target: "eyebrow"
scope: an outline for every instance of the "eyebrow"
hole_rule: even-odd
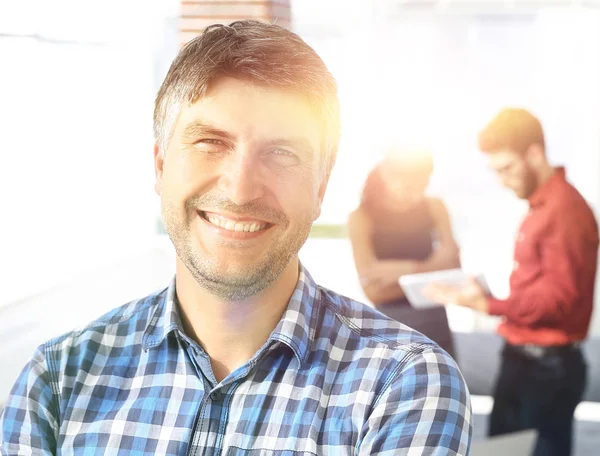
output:
[[[224,130],[215,127],[209,124],[199,121],[194,121],[186,126],[183,132],[183,136],[187,138],[193,138],[202,135],[212,135],[232,140],[236,139],[234,135]]]

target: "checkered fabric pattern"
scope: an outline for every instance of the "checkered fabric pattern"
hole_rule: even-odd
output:
[[[0,454],[5,455],[231,455],[272,456],[329,455],[467,455],[472,431],[469,392],[455,362],[429,339],[364,305],[317,286],[303,268],[298,285],[279,324],[263,347],[245,364],[217,383],[207,353],[184,333],[178,312],[174,281],[167,289],[116,309],[86,327],[50,341],[39,347],[16,381],[0,418]]]

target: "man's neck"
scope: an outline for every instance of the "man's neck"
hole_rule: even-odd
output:
[[[555,168],[548,163],[549,164],[546,164],[538,171],[537,176],[537,184],[538,182],[537,188],[539,188],[545,184],[554,174],[556,170],[555,169]]]
[[[200,344],[210,357],[213,371],[218,382],[231,372],[249,360],[266,341],[279,322],[298,281],[298,258],[293,259],[277,280],[259,294],[241,301],[227,301],[215,296],[199,285],[182,262],[177,257],[176,274],[176,291],[180,306],[181,317],[186,333]]]

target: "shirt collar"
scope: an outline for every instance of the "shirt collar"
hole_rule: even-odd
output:
[[[175,278],[173,278],[165,292],[161,294],[161,298],[157,304],[155,311],[146,328],[142,343],[145,351],[160,344],[169,333],[176,330],[183,333],[183,328],[176,303],[175,282]]]
[[[280,321],[268,340],[273,341],[278,341],[286,345],[290,348],[301,363],[305,360],[309,352],[310,343],[314,336],[314,331],[317,326],[318,310],[318,304],[320,300],[320,291],[316,284],[306,269],[300,263],[299,272],[299,278],[298,282],[286,309]]]
[[[281,342],[290,348],[301,364],[306,358],[316,325],[317,312],[316,305],[319,301],[319,290],[316,284],[304,266],[300,265],[299,270],[299,280],[281,319],[270,336],[268,340],[272,342]],[[184,333],[178,309],[175,287],[175,278],[173,278],[165,293],[161,293],[161,298],[158,303],[151,319],[146,328],[143,338],[143,349],[147,350],[160,344],[169,333],[176,330],[182,334]]]
[[[534,192],[529,198],[529,203],[532,208],[544,204],[548,198],[553,192],[555,187],[560,184],[565,182],[566,178],[566,172],[564,167],[557,167],[554,172],[549,179],[538,188]]]

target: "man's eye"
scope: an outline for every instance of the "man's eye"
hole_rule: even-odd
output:
[[[274,159],[280,161],[284,161],[287,163],[292,162],[296,162],[300,160],[299,156],[296,153],[286,149],[278,148],[270,150],[269,155]]]
[[[276,148],[271,151],[272,154],[280,156],[294,156],[295,154],[289,151],[282,149]]]
[[[297,154],[288,150],[280,148],[275,148],[268,151],[267,156],[272,164],[284,167],[294,166],[300,163],[300,160]]]
[[[207,138],[205,139],[201,139],[195,142],[197,143],[194,144],[200,144],[219,145],[223,145],[223,142],[220,140],[211,138]]]
[[[193,144],[194,150],[202,153],[211,155],[227,153],[228,149],[227,144],[223,141],[218,139],[212,138],[207,138],[198,140]]]

